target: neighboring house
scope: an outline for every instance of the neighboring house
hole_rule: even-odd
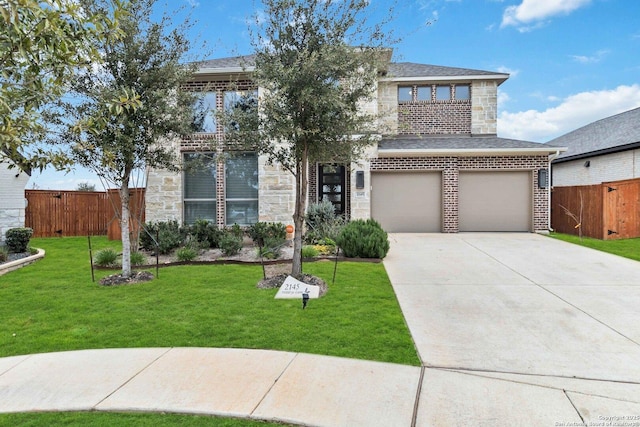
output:
[[[552,178],[553,186],[568,186],[591,185],[614,181],[640,178],[640,107],[592,123],[552,140],[548,144],[565,146],[569,149],[553,161]]]
[[[526,231],[546,232],[549,228],[549,191],[546,181],[551,156],[558,154],[561,149],[541,144],[497,137],[497,89],[509,76],[503,73],[409,63],[389,63],[387,70],[380,70],[376,100],[362,108],[380,115],[378,144],[370,148],[365,158],[350,164],[314,164],[309,171],[309,203],[329,199],[339,212],[350,218],[375,218],[389,232]],[[291,223],[294,209],[294,177],[277,165],[268,165],[265,157],[249,152],[207,162],[207,167],[178,174],[157,170],[151,172],[147,182],[146,203],[147,220],[154,221],[174,219],[188,224],[202,217],[223,226],[235,224],[247,225],[257,221],[273,221]],[[203,103],[219,111],[242,95],[260,90],[251,82],[252,56],[211,60],[203,63],[189,89],[202,92]],[[223,142],[224,133],[212,115],[204,119],[204,132],[173,144],[186,163],[200,157],[210,142]]]
[[[8,167],[8,159],[2,157],[2,162],[0,162],[0,241],[4,241],[6,231],[11,228],[24,227],[25,223],[25,211],[26,205],[25,192],[25,188],[30,177],[31,171],[27,168],[22,169],[18,166],[11,168]]]

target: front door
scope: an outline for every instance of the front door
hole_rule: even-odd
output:
[[[344,215],[346,202],[345,167],[340,165],[330,164],[320,164],[318,168],[318,201],[329,200],[334,206],[336,214]]]

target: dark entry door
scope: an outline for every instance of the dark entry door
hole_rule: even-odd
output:
[[[320,164],[318,171],[318,196],[319,201],[328,200],[334,205],[335,211],[338,214],[343,215],[345,212],[346,198],[345,177],[345,166],[332,164]]]

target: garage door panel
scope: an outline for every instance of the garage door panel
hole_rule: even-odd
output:
[[[530,231],[532,226],[532,182],[531,171],[505,171],[493,172],[459,172],[459,231]]]
[[[440,172],[417,172],[413,173],[407,172],[372,173],[372,198],[371,205],[372,217],[379,222],[387,232],[440,232],[442,221],[442,185]]]

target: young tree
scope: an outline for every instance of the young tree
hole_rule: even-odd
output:
[[[49,164],[59,167],[67,165],[68,161],[60,152],[46,149],[38,144],[47,130],[41,119],[42,108],[48,103],[57,99],[65,92],[67,79],[80,69],[101,56],[96,46],[102,39],[118,37],[117,22],[123,12],[123,2],[119,0],[109,2],[110,7],[101,13],[86,13],[77,2],[70,0],[0,0],[0,161],[11,160],[10,165],[42,169]]]
[[[315,162],[346,163],[360,156],[364,148],[376,138],[375,130],[376,115],[363,110],[362,106],[373,99],[377,77],[384,59],[389,60],[388,38],[382,30],[383,23],[371,26],[366,22],[369,0],[265,0],[264,19],[256,19],[258,31],[253,34],[252,43],[255,50],[255,69],[251,78],[263,90],[259,100],[258,113],[252,108],[234,108],[226,119],[236,125],[228,127],[226,141],[230,144],[242,144],[267,155],[270,162],[279,164],[295,176],[294,247],[292,275],[299,276],[302,272],[302,237],[308,190],[308,167]]]
[[[119,22],[123,36],[116,40],[107,40],[98,48],[104,53],[103,63],[91,73],[86,73],[74,82],[75,102],[66,105],[66,115],[71,118],[63,139],[73,142],[73,158],[80,164],[96,172],[102,179],[118,188],[121,200],[122,276],[129,277],[131,273],[130,255],[131,247],[129,228],[129,185],[134,172],[148,167],[178,170],[178,163],[171,142],[174,138],[190,134],[193,120],[194,95],[181,89],[193,73],[192,67],[186,66],[184,58],[191,45],[185,36],[188,22],[168,32],[164,32],[173,26],[166,14],[160,22],[151,22],[151,13],[156,0],[130,0],[127,14]],[[79,0],[88,10],[100,12],[109,6],[107,0]],[[129,98],[138,100],[135,106],[128,102]],[[124,91],[128,96],[120,96]]]

